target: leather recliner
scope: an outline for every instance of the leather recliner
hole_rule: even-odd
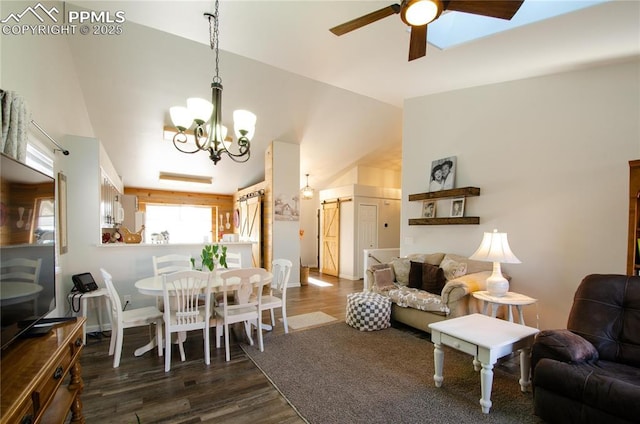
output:
[[[538,333],[532,348],[532,362],[534,405],[535,414],[549,423],[638,423],[640,419],[640,277],[636,276],[595,274],[585,277],[576,291],[566,330],[545,330]]]

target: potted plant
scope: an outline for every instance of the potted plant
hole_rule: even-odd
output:
[[[227,246],[215,244],[213,245],[205,245],[201,252],[201,270],[208,269],[211,271],[219,266],[222,267],[227,268],[226,257],[227,250]],[[195,259],[191,258],[192,265],[195,270]]]

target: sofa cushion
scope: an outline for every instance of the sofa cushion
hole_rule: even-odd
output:
[[[460,262],[455,260],[451,258],[445,257],[441,263],[441,267],[443,270],[446,280],[453,280],[459,277],[464,276],[467,272],[467,264],[464,262]]]
[[[396,282],[401,285],[407,286],[409,281],[410,263],[411,261],[427,263],[434,265],[439,265],[445,255],[444,253],[435,253],[431,254],[413,254],[406,256],[408,257],[394,259],[390,262],[395,274]]]
[[[392,268],[384,268],[373,271],[374,279],[375,291],[381,291],[390,289],[395,288],[394,281],[394,274]]]
[[[446,282],[443,270],[437,266],[425,263],[411,261],[408,287],[426,291],[433,294],[440,295]]]
[[[485,271],[492,271],[493,266],[492,262],[487,262],[472,260],[467,257],[455,254],[448,253],[444,257],[442,261],[443,262],[448,259],[453,260],[453,261],[466,264],[466,274],[470,274]],[[444,268],[442,264],[440,266]],[[446,278],[449,280],[451,278]],[[445,274],[446,276],[446,269]]]

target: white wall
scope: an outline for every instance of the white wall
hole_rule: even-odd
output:
[[[298,177],[300,173],[300,146],[295,144],[273,141],[273,193],[274,201],[279,195],[283,195],[290,199],[297,198],[296,205],[299,211],[301,200]],[[271,205],[274,211],[273,232],[273,259],[283,258],[292,261],[293,265],[289,282],[289,286],[300,286],[300,248],[299,235],[300,223],[299,218],[289,221],[275,219],[275,205]]]
[[[575,290],[582,278],[591,273],[625,273],[626,260],[629,160],[637,159],[640,152],[640,90],[639,85],[640,61],[631,62],[421,97],[405,101],[403,153],[403,196],[401,230],[401,254],[442,251],[470,255],[480,243],[483,232],[495,228],[508,233],[511,248],[523,264],[503,266],[503,270],[513,276],[511,289],[539,299],[538,307],[525,307],[525,317],[529,324],[535,325],[538,311],[540,328],[556,328],[565,326]],[[457,155],[456,187],[476,186],[481,188],[481,196],[467,199],[465,215],[480,216],[480,225],[426,226],[408,226],[408,219],[420,216],[421,202],[408,202],[408,195],[427,191],[427,177],[431,160]]]

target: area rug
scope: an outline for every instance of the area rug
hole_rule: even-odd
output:
[[[315,312],[287,317],[287,322],[290,329],[295,330],[319,325],[328,323],[334,321],[338,320],[334,317],[329,315],[323,312],[319,311]],[[282,321],[281,317],[278,321]]]
[[[361,332],[341,322],[294,333],[277,335],[266,340],[264,352],[242,346],[245,352],[287,400],[303,419],[312,424],[351,423],[542,423],[533,413],[532,393],[521,393],[517,377],[495,367],[492,395],[493,406],[489,414],[482,414],[480,404],[480,374],[473,370],[472,357],[445,347],[444,381],[441,388],[436,388],[433,381],[433,346],[430,341],[407,332],[393,328],[371,332]]]

